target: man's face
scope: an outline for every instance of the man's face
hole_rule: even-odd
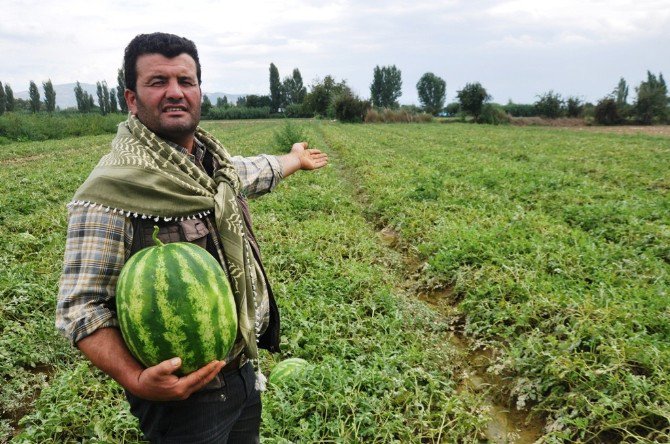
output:
[[[163,138],[190,149],[192,145],[195,130],[200,120],[201,92],[197,77],[197,71],[195,62],[191,56],[183,53],[173,58],[168,58],[160,54],[146,54],[138,57],[136,64],[137,78],[136,91],[125,90],[125,96],[130,112],[135,115],[146,127]]]

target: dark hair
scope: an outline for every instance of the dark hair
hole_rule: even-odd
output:
[[[136,92],[137,73],[136,66],[137,60],[141,55],[150,54],[160,54],[168,58],[172,58],[184,53],[190,56],[194,59],[196,65],[198,82],[201,83],[201,69],[196,46],[191,40],[171,34],[157,32],[150,34],[141,34],[136,36],[128,45],[125,49],[124,58],[124,70],[125,84],[126,88]]]

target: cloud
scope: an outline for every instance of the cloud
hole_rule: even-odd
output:
[[[608,43],[665,34],[670,24],[670,9],[665,1],[641,1],[619,0],[606,1],[594,0],[567,0],[559,1],[506,0],[498,2],[485,11],[487,18],[498,23],[498,28],[507,35],[533,33],[535,40],[544,36],[545,44],[585,42]],[[525,46],[525,38],[519,41]],[[575,38],[560,38],[567,35]]]
[[[561,1],[513,0],[413,0],[358,2],[351,0],[249,0],[241,1],[223,0],[96,0],[64,0],[56,2],[5,0],[0,28],[0,52],[13,63],[4,64],[1,81],[18,85],[51,77],[54,83],[115,81],[125,46],[135,34],[157,31],[171,32],[191,38],[199,47],[207,89],[230,92],[267,93],[268,64],[274,61],[283,77],[298,66],[306,82],[330,74],[339,79],[346,78],[354,89],[367,96],[374,65],[396,64],[403,73],[403,102],[416,102],[415,83],[421,75],[429,70],[445,78],[452,93],[466,82],[480,79],[497,95],[515,97],[530,84],[528,65],[533,67],[534,80],[559,90],[565,78],[558,69],[543,69],[551,60],[560,60],[559,67],[570,68],[577,62],[591,66],[601,82],[603,67],[622,66],[635,72],[670,71],[667,57],[660,57],[669,45],[670,13],[666,0],[565,0]],[[584,73],[574,74],[574,83],[584,78]],[[624,68],[613,74],[615,82]],[[497,83],[503,92],[494,90]]]

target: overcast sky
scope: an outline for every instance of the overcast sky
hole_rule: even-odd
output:
[[[104,80],[115,87],[117,69],[121,66],[123,50],[134,35],[157,31],[170,32],[190,38],[197,44],[203,69],[203,92],[268,94],[269,63],[274,62],[283,78],[299,67],[306,85],[328,74],[344,80],[362,97],[368,97],[374,66],[395,64],[402,71],[403,89],[400,103],[418,103],[415,85],[423,73],[432,72],[447,81],[447,101],[454,100],[456,92],[469,82],[480,81],[496,102],[533,103],[538,94],[553,90],[565,97],[574,96],[594,102],[611,92],[622,76],[631,84],[629,102],[634,96],[634,89],[646,76],[646,70],[670,76],[670,0],[575,0],[553,1],[531,0],[476,0],[322,1],[294,0],[290,1],[126,0],[2,0],[0,23],[0,81],[10,84],[15,92],[27,90],[30,79],[40,83],[50,78],[54,84]]]

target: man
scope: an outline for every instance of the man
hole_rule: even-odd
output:
[[[196,46],[190,40],[170,34],[155,33],[135,37],[125,50],[124,63],[126,86],[125,96],[130,112],[128,120],[120,125],[110,153],[103,157],[84,184],[78,189],[71,204],[63,273],[60,284],[56,321],[57,328],[76,345],[90,361],[124,387],[132,411],[139,419],[142,430],[151,442],[258,442],[261,409],[258,382],[252,364],[258,360],[258,347],[279,351],[279,321],[277,308],[260,259],[245,200],[268,192],[283,178],[300,169],[318,169],[327,164],[327,156],[303,142],[293,145],[290,154],[282,156],[230,157],[221,144],[199,127],[201,97],[201,70]],[[188,241],[201,245],[219,261],[234,290],[239,322],[238,340],[229,356],[182,377],[173,374],[182,364],[179,356],[145,369],[129,352],[119,331],[115,310],[114,291],[119,272],[130,256],[143,247],[151,245],[149,233],[155,224],[160,227],[159,236],[163,242]]]

